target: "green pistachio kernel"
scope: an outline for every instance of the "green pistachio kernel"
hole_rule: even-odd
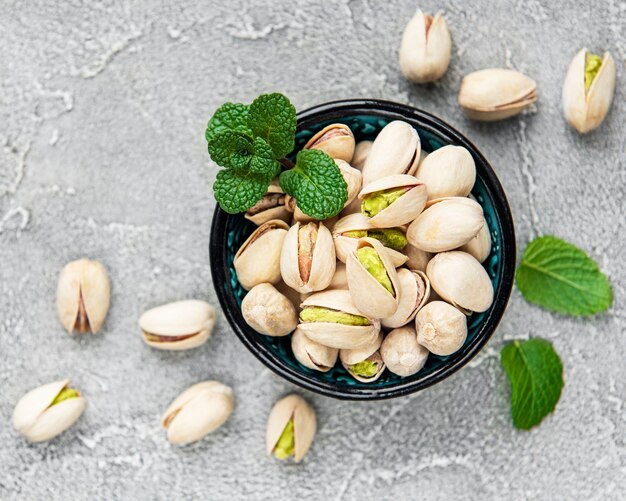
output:
[[[386,271],[382,260],[374,248],[370,247],[363,247],[357,250],[357,256],[359,261],[372,276],[388,291],[393,294],[393,287]]]
[[[586,59],[585,76],[585,89],[587,92],[590,88],[602,65],[602,59],[600,56],[593,54],[588,54]]]
[[[382,229],[380,230],[371,230],[368,232],[368,236],[380,241],[384,246],[400,252],[409,243],[404,233],[398,229]]]
[[[295,447],[294,427],[294,423],[293,419],[290,419],[284,429],[274,448],[274,456],[279,459],[286,459],[293,456]]]
[[[57,395],[50,405],[51,407],[65,400],[79,397],[80,395],[79,391],[75,389],[66,387]]]
[[[395,188],[372,193],[364,198],[361,205],[361,212],[368,217],[372,217],[388,207],[399,199],[403,195],[410,189],[402,186],[401,188]]]
[[[309,306],[304,308],[300,314],[300,319],[304,322],[326,322],[357,326],[366,326],[370,324],[369,320],[365,317],[320,307],[313,306]]]
[[[348,231],[343,233],[343,237],[344,236],[352,238],[360,238],[367,237],[368,235],[368,231],[366,230],[351,230],[353,231]]]
[[[369,361],[370,360],[365,360],[360,362],[350,365],[350,371],[354,374],[366,378],[370,378],[376,375],[378,368],[377,362]]]

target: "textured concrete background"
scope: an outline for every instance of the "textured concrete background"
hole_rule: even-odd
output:
[[[504,2],[426,1],[421,5],[426,11],[445,10],[454,41],[451,69],[437,85],[418,87],[403,81],[396,61],[401,32],[415,9],[415,1],[357,1],[315,2],[297,0],[170,2],[3,1],[0,18],[0,398],[0,499],[231,499],[235,498],[362,499],[623,499],[626,488],[626,344],[623,337],[626,325],[625,116],[626,2],[617,0],[603,2],[526,0]],[[318,411],[319,431],[309,455],[301,466],[281,463],[264,457],[264,423],[273,401],[293,388],[263,368],[240,344],[222,317],[211,342],[187,353],[160,353],[142,344],[136,322],[143,309],[180,298],[197,297],[218,303],[211,285],[207,246],[214,203],[210,188],[216,171],[209,164],[203,133],[207,119],[224,100],[248,101],[263,91],[284,91],[300,109],[337,98],[374,97],[409,103],[438,115],[468,135],[492,162],[508,194],[516,221],[519,252],[535,234],[552,233],[578,244],[595,257],[614,283],[615,305],[611,311],[587,322],[561,318],[526,304],[516,290],[498,332],[473,364],[435,387],[412,397],[372,404],[343,403],[308,394]],[[566,385],[556,413],[531,432],[517,432],[511,424],[508,386],[497,356],[505,341],[531,335],[550,339],[564,360]],[[601,129],[583,138],[565,125],[560,108],[561,85],[569,61],[583,44],[596,51],[610,49],[618,65],[618,86],[612,110]],[[113,287],[112,308],[101,336],[73,338],[64,333],[56,317],[54,296],[59,269],[69,260],[84,256],[100,259],[110,271]],[[535,109],[520,118],[493,125],[469,123],[455,104],[461,75],[490,65],[519,69],[537,80],[540,98]],[[238,408],[225,427],[188,449],[169,446],[159,425],[160,414],[177,394],[191,384],[212,377],[234,386]],[[74,428],[46,445],[30,445],[12,431],[9,420],[16,400],[30,388],[68,375],[87,397],[88,410]]]

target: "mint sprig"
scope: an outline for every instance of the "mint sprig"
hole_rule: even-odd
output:
[[[216,199],[224,211],[232,214],[241,212],[241,206],[251,207],[265,195],[271,176],[268,181],[267,176],[255,174],[249,170],[245,171],[230,169],[226,169],[218,172],[213,188]]]
[[[294,146],[296,126],[296,113],[295,108],[285,96],[277,93],[258,96],[249,107],[248,120],[248,124],[254,134],[264,139],[271,147],[274,153],[275,158],[280,158],[286,156],[293,150]]]

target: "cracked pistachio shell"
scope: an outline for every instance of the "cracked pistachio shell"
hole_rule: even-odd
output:
[[[73,397],[51,405],[59,393],[69,385],[69,378],[40,386],[30,391],[21,398],[15,407],[12,420],[14,428],[31,442],[40,442],[52,439],[73,425],[82,414],[85,408],[85,399],[81,396]]]
[[[463,251],[468,253],[482,263],[487,259],[491,252],[492,243],[490,229],[485,219],[483,226],[476,236],[458,249],[458,250]]]
[[[400,65],[402,73],[407,79],[416,83],[426,83],[438,80],[446,73],[450,62],[452,41],[447,24],[440,11],[435,16],[424,14],[421,10],[417,11],[404,30],[400,50]]]
[[[393,203],[369,219],[369,223],[376,228],[385,228],[401,226],[409,223],[415,219],[424,209],[428,197],[427,188],[425,184],[411,175],[397,174],[385,177],[372,182],[365,186],[361,191],[357,197],[361,200],[374,193],[387,190],[406,187],[409,190],[401,196]]]
[[[420,371],[426,363],[429,352],[425,347],[418,344],[416,331],[412,324],[389,331],[380,348],[381,356],[387,368],[393,373],[399,376],[404,377],[410,376]]]
[[[163,427],[167,429],[167,437],[170,444],[183,445],[197,441],[218,428],[228,419],[233,410],[235,401],[233,392],[231,388],[217,381],[205,381],[194,385],[182,393],[172,402],[163,415],[161,422]]]
[[[427,264],[433,256],[433,254],[429,252],[420,249],[409,243],[405,248],[404,251],[407,257],[406,266],[409,270],[421,271],[425,272]]]
[[[608,52],[604,53],[601,66],[589,89],[585,89],[585,73],[588,50],[584,48],[579,51],[571,62],[566,75],[563,87],[563,109],[567,122],[580,133],[586,133],[600,126],[609,111],[614,95],[616,80],[616,69],[614,60]]]
[[[301,322],[297,328],[310,339],[327,347],[341,349],[352,349],[361,348],[373,342],[380,332],[380,321],[369,317],[357,309],[348,290],[326,290],[311,295],[302,302],[301,307],[316,306],[369,318],[369,325],[359,326],[327,322]]]
[[[337,359],[339,350],[335,348],[331,348],[318,343],[312,340],[304,334],[299,327],[293,333],[291,340],[291,346],[294,356],[298,362],[310,369],[322,372],[326,372],[332,368],[335,364]]]
[[[458,102],[468,117],[475,120],[484,121],[495,121],[505,119],[518,114],[524,109],[537,100],[536,85],[535,81],[519,72],[507,69],[484,69],[470,74],[463,78],[458,97]]]
[[[286,336],[296,328],[298,321],[298,317],[294,305],[287,297],[282,294],[271,284],[267,283],[263,283],[252,288],[245,296],[241,304],[242,314],[246,323],[256,331],[262,334],[276,337],[281,336]]]
[[[312,443],[316,433],[317,426],[315,410],[307,401],[298,395],[291,394],[276,402],[269,415],[267,423],[266,438],[266,446],[267,454],[271,455],[275,449],[276,445],[289,421],[293,419],[294,429],[294,461],[297,463],[301,461],[308,451]]]
[[[349,163],[352,160],[355,149],[355,141],[354,136],[350,128],[344,124],[331,124],[320,131],[316,134],[305,144],[304,149],[317,149],[323,151],[332,158],[342,160]]]
[[[252,207],[246,211],[244,217],[259,226],[271,220],[281,220],[287,223],[291,220],[292,214],[285,206],[285,200],[286,196],[280,187],[276,178],[274,178],[268,188],[268,190],[264,197]]]
[[[69,333],[76,331],[80,333],[92,332],[94,334],[98,332],[103,324],[109,308],[110,298],[110,284],[107,272],[103,265],[97,261],[86,259],[80,259],[67,264],[60,273],[57,291],[57,305],[58,313],[61,323]]]
[[[465,315],[455,307],[443,301],[434,301],[429,303],[417,313],[416,320],[417,342],[435,355],[446,356],[458,351],[463,345],[467,336],[467,320]]]
[[[361,357],[358,357],[356,352],[345,354],[346,350],[340,350],[340,359],[344,368],[352,377],[358,381],[366,383],[374,382],[379,379],[385,369],[385,364],[378,350],[369,355]],[[371,377],[364,377],[353,372],[351,365],[365,360],[377,363],[377,369],[375,374]],[[381,334],[381,342],[382,340],[382,332]],[[352,360],[349,363],[348,360]]]
[[[260,283],[276,283],[281,279],[280,266],[280,257],[283,244],[289,226],[282,220],[270,220],[257,228],[242,245],[235,255],[233,263],[238,280],[244,289],[248,290]]]
[[[368,237],[359,239],[356,250],[349,254],[346,264],[349,290],[356,307],[368,317],[379,318],[391,317],[397,311],[399,299],[399,285],[397,272],[384,246],[377,240]],[[382,261],[386,272],[390,280],[394,292],[390,293],[384,286],[375,279],[359,261],[356,253],[359,248],[370,247],[374,249]]]
[[[362,176],[361,171],[353,167],[345,161],[339,159],[335,159],[335,162],[339,169],[341,174],[347,184],[348,197],[344,207],[348,206],[357,196],[362,187]]]
[[[361,348],[353,349],[342,349],[339,353],[339,357],[343,365],[351,365],[359,362],[365,360],[379,350],[384,338],[384,334],[381,330],[376,338],[369,343]]]
[[[205,343],[211,336],[216,320],[215,308],[206,302],[199,300],[182,300],[155,307],[143,313],[139,320],[139,324],[144,342],[150,346],[158,349],[178,351],[195,348]]]
[[[400,290],[398,307],[395,313],[390,317],[382,319],[381,323],[384,327],[391,328],[395,328],[403,326],[412,321],[419,310],[422,307],[428,302],[430,295],[430,283],[426,274],[420,271],[415,271],[403,268],[397,270],[398,276],[398,281]]]
[[[342,263],[346,262],[350,254],[357,249],[358,238],[350,237],[343,235],[347,232],[361,230],[371,230],[376,229],[371,223],[369,218],[360,212],[345,216],[338,220],[333,229],[332,234],[334,240],[336,256]],[[386,250],[395,267],[402,266],[407,260],[407,256],[401,252],[385,247]]]
[[[409,225],[406,235],[410,244],[427,252],[441,252],[457,248],[465,244],[478,234],[484,223],[483,210],[477,202],[468,198],[460,197],[450,197],[438,200],[425,210]]]
[[[426,273],[431,282],[431,286],[441,298],[465,312],[482,312],[487,310],[493,302],[494,292],[491,280],[483,266],[470,254],[460,251],[451,251],[437,254],[428,264]]]
[[[351,163],[352,167],[357,169],[362,170],[366,159],[373,145],[373,141],[369,140],[363,140],[356,144],[355,151]]]
[[[466,148],[459,146],[447,145],[431,153],[420,165],[415,176],[426,185],[429,200],[446,197],[468,196],[475,183],[476,171],[474,159]]]
[[[376,137],[362,169],[364,186],[374,181],[393,174],[407,174],[412,175],[416,171],[420,158],[421,145],[419,136],[414,128],[406,122],[397,120],[391,122],[384,127]]]

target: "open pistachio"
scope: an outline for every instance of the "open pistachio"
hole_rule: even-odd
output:
[[[276,178],[269,186],[266,194],[257,203],[247,210],[244,217],[258,225],[265,223],[271,220],[281,220],[289,223],[291,218],[291,214],[285,206],[285,200],[286,196],[280,187]]]
[[[464,197],[468,195],[475,183],[476,171],[474,159],[466,148],[459,146],[447,145],[431,153],[420,165],[415,176],[426,185],[429,200],[445,197],[453,197],[457,196]]]
[[[291,340],[291,345],[292,351],[295,357],[301,364],[310,369],[322,372],[326,372],[334,366],[337,360],[338,352],[337,348],[331,348],[318,343],[314,341],[305,335],[299,327],[293,333]]]
[[[451,251],[437,254],[428,264],[426,273],[431,283],[431,287],[447,302],[467,313],[486,311],[492,304],[494,295],[493,286],[490,278],[483,266],[470,254],[460,251]]]
[[[387,228],[407,224],[414,220],[424,209],[428,197],[426,185],[411,175],[396,174],[379,179],[365,186],[358,195],[362,202],[361,209],[362,213],[370,218],[369,222],[373,226],[379,228]]]
[[[420,157],[421,145],[419,136],[414,128],[407,122],[397,120],[389,123],[382,129],[375,139],[362,170],[364,187],[374,181],[393,174],[407,174],[411,175],[416,171]]]
[[[456,308],[445,302],[441,301],[434,301],[429,303],[419,311],[416,318],[417,342],[434,354],[442,356],[447,356],[459,350],[463,345],[467,336],[467,323],[466,316]]]
[[[195,348],[205,343],[211,336],[216,320],[215,308],[204,301],[198,300],[183,300],[153,308],[143,313],[139,320],[139,324],[145,343],[154,348],[165,350],[185,350]]]
[[[318,149],[325,152],[333,159],[339,159],[347,162],[351,162],[355,148],[355,142],[353,134],[350,128],[344,124],[331,124],[318,132],[305,144],[304,149]]]
[[[536,84],[534,80],[516,71],[507,69],[484,69],[470,74],[463,78],[457,101],[469,118],[482,121],[495,121],[505,119],[518,114],[537,100]]]
[[[330,283],[334,274],[336,265],[335,248],[331,233],[322,222],[302,224],[298,222],[290,228],[284,241],[280,259],[280,270],[285,283],[299,292],[306,293],[325,289]]]
[[[167,429],[167,437],[169,442],[173,444],[182,445],[197,441],[218,428],[228,419],[233,410],[235,401],[233,393],[231,388],[217,381],[205,381],[194,385],[182,393],[172,402],[163,415],[161,422],[163,427]]]
[[[12,420],[14,428],[31,442],[38,442],[50,440],[60,434],[74,424],[82,414],[85,408],[85,401],[78,390],[69,387],[69,378],[40,386],[30,391],[21,398],[15,407]]]
[[[317,428],[316,415],[314,410],[310,404],[300,396],[292,394],[276,402],[268,417],[266,435],[266,446],[267,454],[282,460],[292,457],[296,463],[300,462],[308,451],[313,441]]]
[[[576,55],[569,66],[563,87],[563,105],[566,121],[580,133],[586,133],[596,128],[602,123],[610,108],[614,95],[616,79],[616,70],[615,63],[611,55],[606,51],[602,57],[589,53],[587,49],[583,48]]]
[[[476,236],[463,245],[458,250],[466,252],[473,256],[481,263],[483,263],[491,253],[491,246],[492,246],[490,229],[485,219],[483,226]]]
[[[378,351],[382,343],[384,336],[381,331],[378,336],[368,345],[357,349],[344,349],[340,350],[339,357],[344,368],[352,377],[361,382],[374,382],[381,376],[385,368],[385,365]]]
[[[282,220],[270,220],[257,228],[242,245],[235,255],[233,263],[238,280],[244,289],[248,290],[258,284],[267,282],[274,284],[281,279],[280,264],[280,257],[283,244],[289,226]]]
[[[409,243],[425,251],[432,252],[440,252],[454,249],[463,245],[473,238],[480,230],[484,224],[483,210],[477,202],[468,198],[460,197],[449,197],[437,201],[418,216],[409,226],[407,230],[407,236]]]
[[[416,331],[414,327],[408,325],[403,327],[394,329],[387,334],[380,348],[380,353],[386,367],[393,373],[402,377],[410,376],[416,373],[423,368],[427,360],[429,352],[426,348],[418,344]]]
[[[110,300],[110,284],[107,272],[103,265],[97,261],[86,259],[80,259],[67,264],[60,273],[57,291],[57,303],[58,313],[61,323],[69,333],[76,331],[80,333],[92,332],[94,334],[98,332],[102,326],[108,311]]]
[[[351,163],[352,167],[357,169],[362,170],[366,159],[373,145],[373,141],[367,140],[363,140],[356,144],[354,154]]]
[[[271,336],[286,336],[296,328],[298,321],[298,317],[294,306],[290,300],[282,294],[271,284],[267,283],[262,283],[252,288],[244,298],[241,305],[242,314],[246,323],[259,333]]]
[[[435,16],[424,14],[421,10],[417,11],[404,30],[400,50],[400,65],[403,75],[408,79],[417,83],[433,82],[441,78],[447,71],[451,55],[451,38],[447,24],[440,11]]]
[[[349,255],[346,264],[349,290],[356,307],[366,315],[376,318],[383,318],[390,317],[397,311],[399,298],[399,288],[397,272],[383,245],[377,240],[368,237],[359,239],[356,250]]]
[[[300,322],[298,329],[310,339],[325,346],[340,349],[351,349],[364,347],[371,343],[378,335],[380,331],[380,321],[366,316],[357,309],[352,300],[350,292],[346,290],[327,290],[310,295],[301,304]]]
[[[411,270],[404,268],[397,269],[399,287],[400,291],[398,307],[395,313],[390,317],[382,319],[381,323],[384,327],[391,328],[396,328],[405,325],[413,320],[421,307],[428,302],[430,295],[430,283],[428,278],[424,272]]]

